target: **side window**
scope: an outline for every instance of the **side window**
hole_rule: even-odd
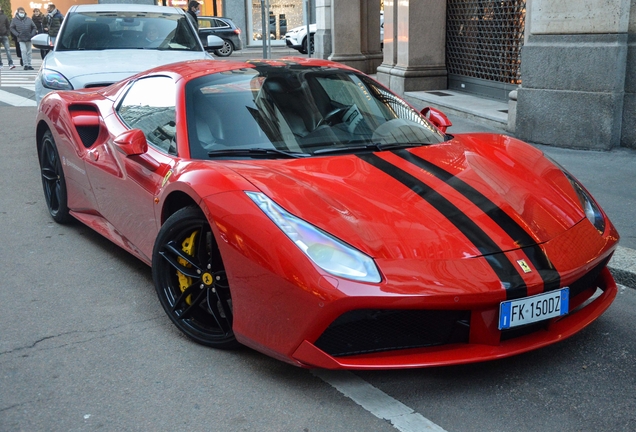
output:
[[[176,154],[176,114],[175,110],[176,86],[172,78],[160,76],[141,79],[133,83],[117,109],[119,116],[130,129],[141,129],[145,134],[149,144],[169,154]]]
[[[215,19],[213,25],[214,27],[219,28],[229,27],[226,22],[223,21],[218,19]]]

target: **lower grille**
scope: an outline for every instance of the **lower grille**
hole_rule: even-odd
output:
[[[468,343],[469,335],[470,311],[405,310],[378,310],[366,309],[347,312],[335,320],[316,341],[315,345],[322,350],[332,356],[346,356],[393,350],[416,348],[454,343]]]

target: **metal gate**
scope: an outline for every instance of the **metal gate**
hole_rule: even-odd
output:
[[[521,82],[520,70],[521,50],[524,40],[526,0],[447,0],[446,61],[449,77],[449,89],[460,90],[504,100],[508,100],[508,93],[516,88]]]

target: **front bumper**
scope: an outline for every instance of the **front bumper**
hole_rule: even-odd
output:
[[[332,356],[306,340],[299,347],[292,357],[306,367],[318,367],[328,369],[396,369],[454,365],[505,358],[543,347],[563,340],[577,333],[598,318],[610,306],[617,294],[617,286],[607,267],[602,267],[600,274],[592,285],[572,298],[572,312],[565,316],[548,320],[537,325],[528,325],[524,336],[524,328],[515,329],[520,335],[508,335],[496,329],[498,313],[497,308],[471,311],[470,326],[468,341],[461,343],[454,343],[435,346],[373,353],[362,355],[340,356]],[[603,293],[587,304],[585,304],[596,291],[595,284]]]
[[[294,49],[298,50],[302,48],[302,43],[298,41],[294,38],[286,37],[285,42],[286,42],[286,46]]]
[[[207,207],[217,218],[218,241],[232,288],[234,315],[233,329],[239,342],[275,358],[298,366],[334,369],[397,369],[470,363],[507,357],[546,346],[573,335],[598,318],[611,304],[617,293],[616,284],[606,266],[618,242],[618,235],[610,222],[602,236],[586,219],[541,246],[560,276],[559,283],[546,286],[537,268],[527,275],[527,296],[566,286],[570,288],[570,314],[505,331],[498,330],[499,305],[507,299],[507,291],[484,257],[453,259],[406,260],[399,258],[375,259],[385,278],[380,284],[357,282],[331,276],[312,264],[298,248],[290,247],[289,239],[255,205],[244,205],[245,193],[231,192],[206,199]],[[523,255],[524,249],[503,252],[513,263]],[[227,208],[242,209],[240,215],[228,213]],[[597,291],[602,293],[590,302]]]

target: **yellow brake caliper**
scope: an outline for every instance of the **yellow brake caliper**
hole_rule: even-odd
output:
[[[182,242],[182,251],[188,255],[193,257],[193,251],[196,237],[200,231],[195,231]],[[181,273],[182,272],[176,272],[179,280],[179,285],[182,292],[184,292],[188,287],[192,285],[192,278]],[[183,258],[177,258],[178,263],[190,269],[191,265],[186,262]],[[191,295],[186,297],[186,303],[191,306]]]

